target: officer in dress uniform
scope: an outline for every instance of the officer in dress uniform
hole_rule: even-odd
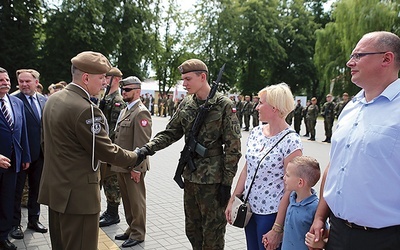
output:
[[[118,184],[117,175],[114,171],[111,170],[111,165],[104,162],[101,166],[101,181],[107,201],[107,210],[101,214],[99,224],[100,227],[116,224],[120,222],[120,218],[118,213],[118,209],[121,201],[121,197],[120,188]],[[107,120],[109,127],[109,137],[114,143],[116,122],[120,113],[126,106],[126,105],[119,91],[119,82],[122,77],[122,72],[117,67],[113,67],[106,75],[107,83],[110,83],[110,90],[108,95],[103,98],[105,102],[103,112]]]
[[[112,68],[109,61],[99,52],[85,51],[71,59],[72,65],[71,69],[72,81],[64,90],[51,95],[46,104],[43,114],[43,134],[44,164],[39,193],[39,203],[49,206],[49,226],[52,249],[63,250],[71,249],[78,250],[98,250],[98,244],[100,201],[100,181],[99,160],[130,169],[137,162],[137,153],[126,150],[112,143],[108,135],[107,121],[99,108],[90,101],[90,96],[98,94],[106,84],[105,74]]]
[[[130,171],[113,165],[112,170],[118,172],[118,180],[121,191],[126,220],[128,227],[123,234],[116,235],[114,239],[121,240],[125,240],[121,247],[132,247],[144,241],[146,230],[146,196],[145,177],[146,173],[149,169],[150,164],[148,159],[147,159]],[[115,135],[115,143],[125,149],[132,150],[148,142],[151,136],[152,130],[151,128],[152,124],[151,114],[144,104],[140,101],[141,81],[136,76],[131,76],[120,81],[123,98],[127,102],[127,106],[121,113],[118,119]]]

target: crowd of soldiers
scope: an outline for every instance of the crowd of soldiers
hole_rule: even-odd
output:
[[[243,97],[243,95],[238,95],[237,100],[235,96],[230,96],[230,98],[233,102],[236,108],[236,113],[237,117],[239,120],[239,125],[241,129],[242,127],[244,131],[249,131],[250,127],[250,120],[252,120],[252,126],[253,128],[259,125],[259,113],[257,109],[257,106],[259,102],[259,97],[254,95],[251,101],[251,96],[247,95]]]
[[[308,140],[315,141],[315,135],[316,133],[315,128],[318,116],[320,115],[324,118],[325,140],[321,141],[323,142],[331,143],[332,129],[335,118],[338,118],[345,105],[348,103],[349,99],[348,93],[343,93],[342,100],[337,103],[333,102],[333,97],[330,93],[326,97],[326,101],[320,108],[317,104],[317,98],[313,97],[311,100],[307,100],[306,106],[303,107],[299,98],[296,105],[294,109],[286,118],[286,121],[290,126],[294,120],[294,127],[296,132],[300,135],[301,122],[304,121],[306,132],[303,136],[308,137]]]

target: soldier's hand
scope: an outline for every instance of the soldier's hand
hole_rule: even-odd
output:
[[[144,146],[140,148],[137,147],[134,151],[137,155],[137,160],[135,166],[137,166],[139,165],[146,159],[147,155],[152,155],[155,153],[151,153],[150,149],[147,145]]]
[[[231,186],[227,186],[227,185],[220,184],[218,192],[218,196],[217,198],[220,205],[220,206],[225,208],[226,207],[231,196]]]

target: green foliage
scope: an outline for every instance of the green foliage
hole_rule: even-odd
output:
[[[46,87],[50,84],[61,80],[70,81],[70,59],[78,53],[85,50],[99,51],[108,57],[113,65],[119,67],[125,76],[135,75],[143,79],[148,77],[150,71],[160,83],[160,93],[167,92],[181,77],[176,67],[185,60],[193,57],[205,60],[210,72],[210,82],[215,79],[221,66],[226,63],[225,73],[222,80],[224,91],[235,91],[245,94],[254,94],[267,85],[284,81],[289,84],[295,95],[324,96],[329,92],[338,95],[345,91],[352,95],[359,90],[351,81],[346,63],[349,55],[362,35],[370,31],[385,30],[400,34],[400,4],[398,0],[337,0],[328,11],[323,8],[328,0],[197,0],[191,11],[181,11],[177,0],[63,0],[60,6],[50,5],[48,0],[0,1],[0,31],[2,35],[0,66],[6,68],[15,83],[15,70],[19,68],[36,68],[41,74],[41,82]]]
[[[360,89],[350,82],[350,78],[349,69],[345,66],[349,56],[359,40],[366,33],[373,31],[383,30],[393,32],[399,35],[400,33],[399,27],[400,22],[399,17],[400,4],[398,1],[382,0],[339,0],[336,4],[336,6],[332,13],[334,21],[328,24],[325,29],[317,31],[317,38],[315,58],[315,62],[318,67],[319,77],[322,81],[320,88],[326,90],[325,94],[327,93],[334,82],[333,95],[340,95],[344,92],[348,92],[352,96]]]
[[[40,45],[42,16],[41,7],[41,0],[12,1],[14,0],[5,1],[3,0],[0,6],[0,32],[1,36],[0,47],[1,54],[0,59],[0,67],[4,68],[8,71],[13,87],[17,86],[15,73],[17,69],[26,68],[38,68],[39,64],[37,60]]]

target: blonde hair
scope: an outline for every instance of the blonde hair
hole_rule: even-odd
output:
[[[284,118],[292,111],[293,111],[295,104],[293,95],[289,87],[286,83],[279,83],[279,84],[268,86],[264,88],[258,92],[258,96],[259,96],[261,101],[265,102],[279,110],[282,118]]]

